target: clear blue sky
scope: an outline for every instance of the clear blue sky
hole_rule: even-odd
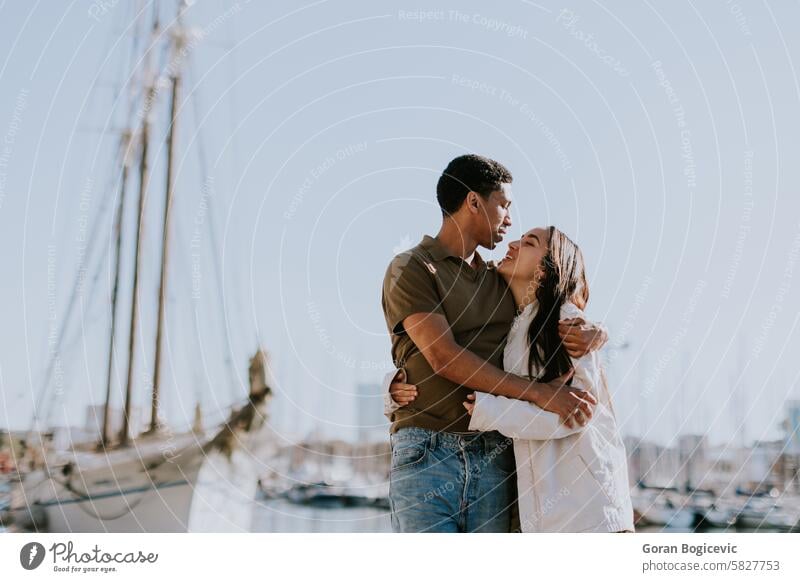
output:
[[[715,443],[729,441],[741,425],[746,439],[775,437],[786,397],[798,398],[800,211],[800,83],[797,79],[800,8],[796,3],[676,2],[610,3],[456,2],[404,6],[388,2],[245,2],[195,1],[186,20],[206,34],[192,46],[183,94],[169,301],[164,406],[170,420],[181,423],[199,398],[209,413],[245,390],[229,382],[207,219],[213,211],[221,258],[231,357],[240,383],[258,338],[273,354],[279,383],[273,418],[281,429],[354,436],[357,382],[375,382],[389,365],[389,343],[380,306],[380,283],[390,256],[438,229],[435,181],[448,160],[464,152],[478,152],[503,161],[514,172],[514,235],[534,226],[557,224],[581,245],[587,258],[592,293],[588,313],[610,326],[613,346],[628,346],[609,353],[613,394],[626,431],[667,442],[678,432],[707,432]],[[26,427],[47,359],[51,317],[60,325],[88,228],[101,220],[100,265],[87,260],[82,313],[68,335],[61,395],[50,389],[56,420],[82,424],[84,404],[103,395],[108,321],[110,222],[116,195],[111,167],[128,82],[134,3],[0,2],[0,278],[1,426]],[[144,403],[150,379],[163,183],[164,112],[161,106],[146,224],[143,278],[143,358],[137,362],[137,391]],[[130,284],[132,245],[125,237],[125,284]],[[203,183],[213,183],[208,211],[203,204]],[[122,293],[121,314],[128,314],[130,293]],[[123,322],[119,346],[127,345],[127,324]]]

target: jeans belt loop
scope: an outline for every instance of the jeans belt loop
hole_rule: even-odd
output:
[[[488,438],[484,435],[484,449],[487,456],[494,455],[496,456],[502,453],[505,449],[505,438],[498,439],[496,438]]]
[[[429,450],[433,450],[436,448],[437,440],[438,433],[436,431],[432,431],[429,440],[428,446]]]
[[[491,453],[491,445],[489,440],[485,435],[481,435],[481,439],[483,446],[484,455],[488,458],[488,457]]]

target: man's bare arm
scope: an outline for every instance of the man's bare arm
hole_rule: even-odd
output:
[[[572,426],[572,415],[578,407],[587,421],[591,418],[596,399],[588,392],[566,386],[571,372],[548,383],[537,383],[499,369],[457,343],[445,317],[439,314],[419,313],[406,317],[402,324],[410,338],[420,350],[436,374],[456,383],[480,391],[533,402],[541,408],[558,414],[568,426]]]

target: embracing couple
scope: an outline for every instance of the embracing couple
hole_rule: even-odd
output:
[[[603,327],[587,322],[583,314],[589,295],[582,253],[576,244],[555,227],[533,228],[510,244],[506,256],[497,265],[483,260],[476,248],[494,249],[511,225],[511,174],[502,164],[479,155],[465,155],[452,160],[437,182],[437,197],[444,219],[436,237],[425,236],[417,246],[393,258],[383,282],[382,305],[392,341],[392,358],[398,369],[386,375],[386,412],[392,421],[390,491],[392,529],[397,532],[622,532],[634,530],[625,454],[597,350],[608,340]]]

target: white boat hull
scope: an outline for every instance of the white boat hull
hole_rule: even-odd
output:
[[[240,434],[239,445],[228,458],[218,451],[203,453],[202,443],[192,434],[188,438],[176,437],[172,442],[180,452],[165,462],[162,443],[152,443],[155,450],[146,455],[147,445],[121,452],[117,451],[104,455],[94,454],[92,461],[99,462],[99,466],[75,472],[68,482],[57,467],[49,479],[41,470],[28,474],[12,496],[13,519],[17,528],[34,529],[56,533],[81,532],[133,533],[208,532],[250,532],[257,488],[260,444],[264,434]]]
[[[107,497],[95,497],[88,501],[54,500],[44,507],[48,532],[95,532],[124,533],[143,532],[154,533],[183,532],[187,530],[192,500],[192,484],[187,481],[161,484],[155,487],[149,486],[145,490],[121,494],[117,492]],[[100,519],[96,516],[113,516],[123,513],[119,518]],[[127,511],[128,506],[136,504],[132,511]]]

